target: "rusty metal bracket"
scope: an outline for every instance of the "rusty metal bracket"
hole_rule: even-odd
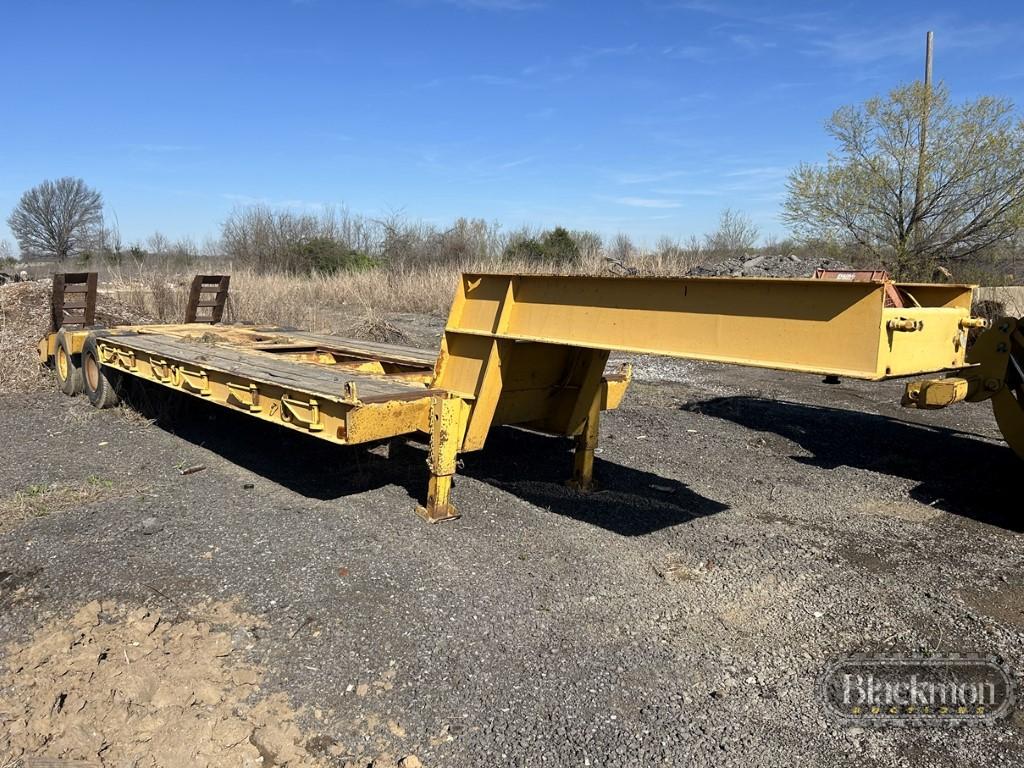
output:
[[[260,404],[260,396],[258,387],[255,384],[241,385],[229,381],[225,383],[229,393],[229,403],[231,400],[235,404],[245,408],[252,413],[259,413],[263,410]]]
[[[182,366],[178,366],[176,369],[178,384],[182,387],[204,397],[211,396],[211,391],[209,385],[209,378],[207,372],[203,370],[192,371]]]
[[[281,419],[289,423],[293,422],[305,427],[312,432],[318,432],[323,430],[324,426],[321,421],[319,405],[315,398],[311,398],[306,402],[296,399],[287,394],[283,394],[280,399],[282,406]],[[306,417],[303,411],[308,411],[310,415]]]
[[[138,370],[135,352],[131,350],[126,350],[116,346],[101,343],[99,346],[99,351],[101,362],[105,364],[115,364],[119,367],[135,374]]]
[[[166,360],[151,358],[149,361],[151,374],[154,379],[162,384],[172,384],[174,381],[174,374],[172,366]]]

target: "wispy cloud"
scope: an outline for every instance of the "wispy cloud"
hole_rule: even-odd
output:
[[[638,208],[657,209],[673,209],[682,207],[682,203],[676,200],[661,198],[652,198],[627,196],[613,198],[613,202],[625,206]]]
[[[686,11],[703,14],[721,19],[726,22],[776,28],[802,32],[814,32],[830,26],[834,16],[829,10],[802,12],[779,12],[765,13],[753,12],[732,3],[703,0],[682,0],[671,3],[670,7]]]
[[[686,60],[704,63],[710,62],[714,55],[714,50],[709,46],[686,44],[687,45],[667,46],[661,50],[661,54],[671,59]]]
[[[665,181],[687,175],[690,172],[683,170],[668,170],[666,171],[642,172],[631,172],[617,173],[612,176],[617,183],[626,185],[655,183]]]
[[[534,0],[443,0],[448,4],[470,10],[501,11],[524,11],[542,8],[544,3]]]
[[[526,84],[521,78],[488,74],[475,74],[468,77],[470,81],[486,85],[497,86],[521,86]]]
[[[200,147],[192,145],[154,143],[130,144],[131,149],[136,152],[154,154],[165,154],[192,151],[200,149]]]
[[[637,50],[637,45],[634,43],[629,45],[594,48],[587,48],[571,57],[569,61],[571,66],[577,69],[585,69],[594,61],[601,58],[616,56],[621,56],[631,54]]]
[[[743,33],[737,33],[729,36],[729,41],[735,46],[745,51],[752,53],[768,48],[777,48],[779,44],[772,40],[765,39],[759,36]]]
[[[222,198],[240,206],[260,205],[272,208],[284,208],[306,210],[322,210],[339,207],[337,203],[321,201],[311,201],[299,199],[275,199],[235,193],[221,193]]]
[[[567,82],[587,71],[595,61],[605,58],[627,56],[634,53],[639,49],[636,43],[618,46],[595,47],[584,47],[568,57],[542,63],[536,63],[521,67],[511,74],[499,74],[486,72],[471,74],[462,74],[443,77],[436,77],[422,84],[422,88],[438,88],[452,83],[465,82],[494,87],[529,89],[538,89]]]
[[[997,25],[983,24],[964,25],[952,19],[938,19],[924,24],[919,23],[896,32],[878,28],[853,32],[846,32],[819,38],[813,42],[809,54],[826,56],[841,64],[871,64],[891,59],[910,59],[922,56],[925,33],[930,29],[939,29],[936,44],[941,45],[944,50],[988,50],[1018,36],[1020,29],[1011,23]]]

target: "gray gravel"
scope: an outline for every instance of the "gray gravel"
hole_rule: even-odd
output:
[[[851,269],[850,265],[840,261],[826,257],[808,259],[792,254],[767,254],[756,256],[737,256],[715,263],[699,265],[690,271],[692,276],[773,277],[779,278],[790,277],[813,277],[816,269],[838,270]]]
[[[0,642],[24,637],[43,621],[97,597],[174,607],[211,597],[230,597],[271,624],[257,637],[236,633],[269,669],[269,686],[322,713],[307,729],[355,748],[418,755],[426,766],[851,765],[912,766],[1020,765],[1024,760],[1023,717],[991,727],[950,730],[848,728],[827,718],[814,684],[830,657],[853,650],[968,650],[999,654],[1017,671],[1024,656],[1024,545],[1020,536],[1019,463],[1000,442],[987,408],[969,405],[927,415],[898,409],[899,384],[848,383],[825,387],[816,377],[644,358],[623,408],[605,417],[597,471],[602,490],[584,497],[565,488],[570,443],[508,428],[493,433],[485,451],[467,456],[455,493],[463,519],[427,527],[411,511],[426,482],[423,446],[399,441],[371,448],[335,448],[194,402],[155,426],[54,394],[0,397],[0,430],[7,442],[0,499],[35,483],[109,481],[117,497],[0,530],[0,570],[9,574],[0,597]],[[202,464],[207,470],[182,477],[179,467]],[[390,719],[401,725],[402,736],[381,726]]]

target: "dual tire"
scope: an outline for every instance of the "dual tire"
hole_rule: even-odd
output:
[[[81,355],[72,353],[70,341],[63,328],[57,332],[54,364],[58,389],[63,393],[70,396],[75,396],[83,391],[83,376],[81,364]]]
[[[69,338],[62,328],[57,334],[55,356],[55,368],[58,387],[62,393],[72,396],[84,392],[92,406],[102,409],[112,407],[120,402],[121,377],[120,373],[108,367],[104,367],[101,362],[96,337],[90,334],[86,339],[80,355],[73,354]]]

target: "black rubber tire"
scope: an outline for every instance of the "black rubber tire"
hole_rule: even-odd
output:
[[[83,347],[82,356],[83,387],[91,405],[101,409],[109,408],[117,405],[120,401],[121,374],[117,371],[102,365],[98,350],[98,344],[95,336],[90,334],[87,338]]]
[[[81,356],[72,354],[70,341],[65,333],[64,329],[60,329],[56,336],[56,349],[54,355],[54,368],[59,391],[69,396],[75,396],[83,392],[83,377],[81,365]]]

